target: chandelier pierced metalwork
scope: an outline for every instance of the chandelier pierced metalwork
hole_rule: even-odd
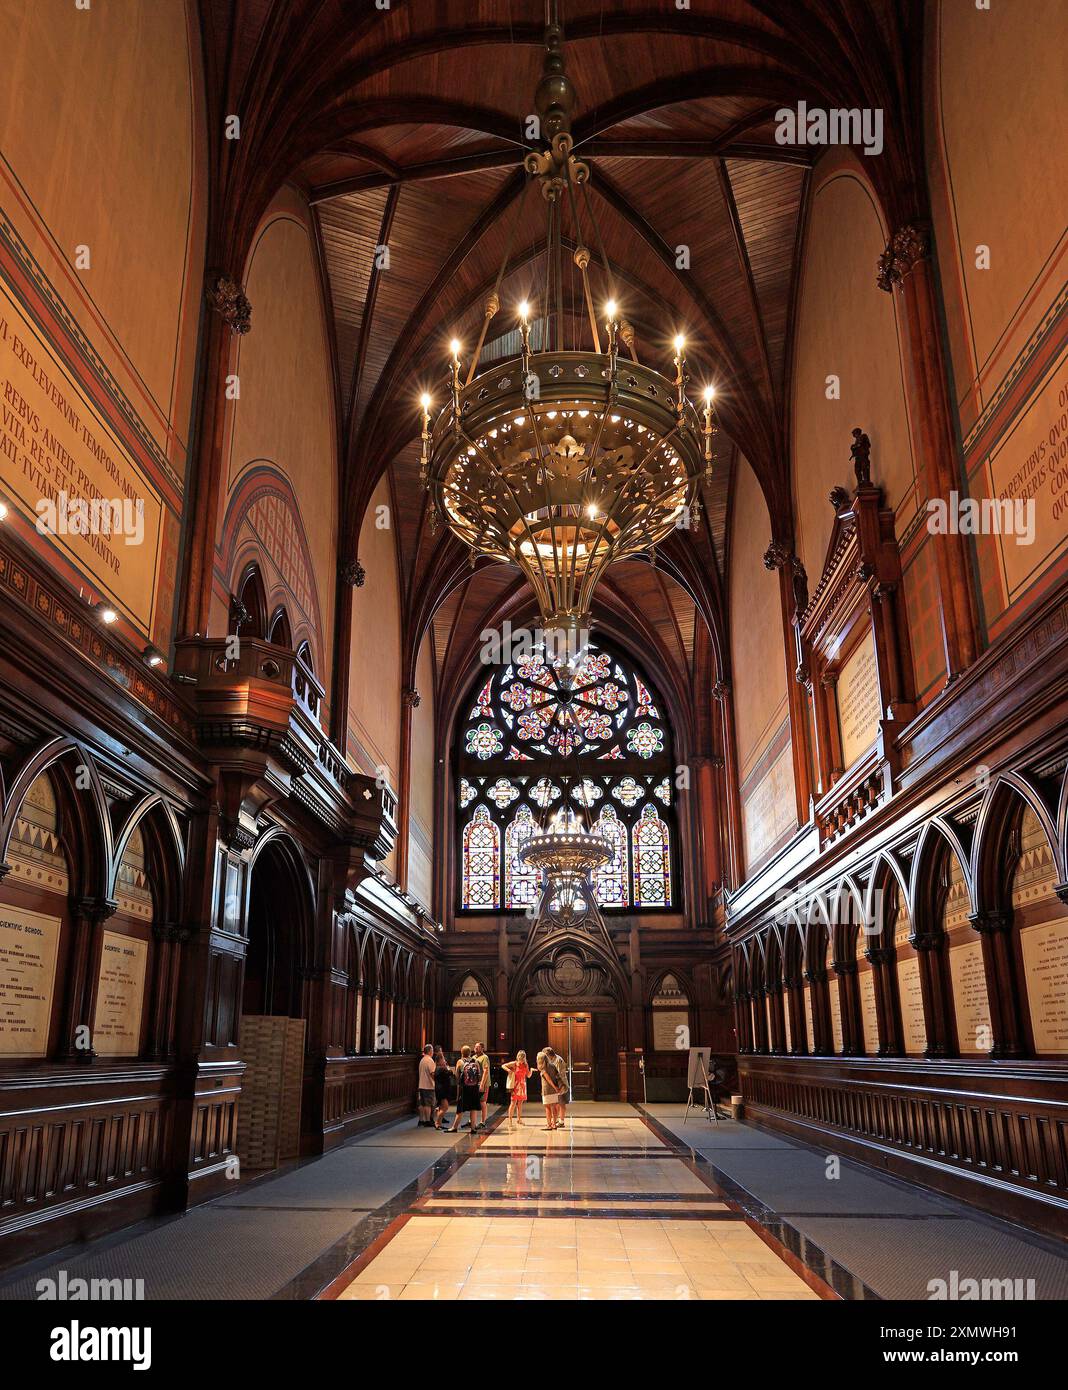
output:
[[[513,239],[531,185],[540,187],[547,219],[541,313],[525,300],[516,309],[520,355],[478,370],[490,323],[500,311],[500,290],[511,252],[511,237],[487,303],[478,342],[465,373],[460,341],[452,340],[447,400],[434,419],[429,394],[422,397],[422,479],[430,494],[432,513],[477,555],[514,563],[527,578],[538,600],[545,642],[564,674],[582,657],[595,587],[611,563],[651,550],[698,507],[698,480],[711,472],[714,427],[712,387],[706,388],[700,411],[688,397],[684,338],[676,336],[673,379],[638,361],[633,330],[620,313],[612,273],[588,198],[589,165],[575,156],[569,121],[576,97],[564,66],[561,26],[550,11],[543,73],[534,97],[546,148],[526,156],[528,179],[512,229]],[[607,299],[599,322],[591,282],[590,230],[597,245]]]

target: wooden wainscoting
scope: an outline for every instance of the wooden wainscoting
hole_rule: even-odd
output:
[[[857,1159],[916,1183],[921,1183],[1047,1233],[1068,1234],[1068,1063],[835,1058],[741,1055],[738,1060],[747,1119]]]
[[[43,1066],[37,1071],[0,1079],[0,1268],[77,1239],[83,1239],[150,1214],[162,1207],[174,1116],[174,1069],[133,1062],[113,1067],[92,1066],[78,1067]]]
[[[403,1054],[311,1059],[305,1072],[305,1151],[311,1153],[322,1152],[339,1143],[349,1135],[415,1112],[418,1054]]]

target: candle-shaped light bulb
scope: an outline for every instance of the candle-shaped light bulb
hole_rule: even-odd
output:
[[[680,356],[685,346],[685,337],[681,334],[677,334],[674,339],[674,347],[677,354]]]
[[[606,317],[609,323],[615,322],[618,308],[616,301],[611,298],[605,305],[605,311]]]

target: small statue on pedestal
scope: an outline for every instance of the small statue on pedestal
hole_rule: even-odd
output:
[[[858,486],[862,487],[871,486],[870,439],[859,426],[852,430],[853,444],[850,451]]]

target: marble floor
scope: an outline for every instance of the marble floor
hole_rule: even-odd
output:
[[[746,1218],[672,1136],[631,1107],[581,1103],[570,1106],[565,1129],[547,1133],[535,1111],[522,1126],[510,1126],[505,1116],[415,1201],[373,1247],[336,1281],[330,1293],[340,1300],[795,1300],[834,1296],[829,1288]]]

